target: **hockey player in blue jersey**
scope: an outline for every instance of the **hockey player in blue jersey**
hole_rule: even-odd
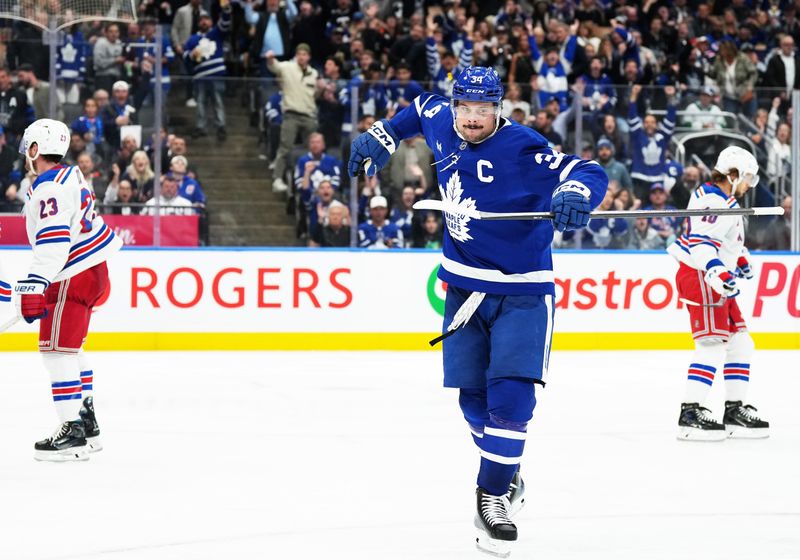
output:
[[[592,210],[606,194],[607,176],[599,164],[552,150],[544,138],[531,129],[501,117],[502,83],[493,68],[467,67],[454,82],[452,100],[426,92],[389,121],[381,120],[354,140],[347,169],[354,176],[363,170],[371,176],[384,166],[402,139],[422,134],[435,156],[446,229],[439,278],[448,284],[444,321],[445,333],[453,333],[443,340],[444,386],[460,389],[459,403],[480,453],[475,524],[478,531],[478,547],[493,554],[507,554],[518,533],[511,517],[521,505],[524,489],[518,468],[535,402],[535,384],[544,385],[552,332],[555,288],[550,247],[554,228],[563,231],[586,227]],[[477,212],[553,211],[554,221],[488,221],[475,218]]]

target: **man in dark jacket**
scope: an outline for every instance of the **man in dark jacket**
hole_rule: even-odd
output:
[[[419,82],[424,82],[427,78],[426,48],[425,45],[425,29],[422,24],[415,24],[411,26],[409,34],[397,40],[390,50],[389,55],[390,64],[395,65],[403,60],[411,67],[412,79]]]
[[[0,67],[0,124],[5,130],[8,143],[14,145],[17,139],[24,131],[30,119],[29,108],[26,94],[19,88],[14,87],[9,70],[4,67]]]
[[[783,36],[780,42],[780,50],[771,57],[767,66],[763,81],[763,86],[768,87],[780,88],[783,90],[780,94],[782,98],[786,99],[790,90],[800,88],[800,59],[795,52],[795,43],[793,37],[787,34]]]

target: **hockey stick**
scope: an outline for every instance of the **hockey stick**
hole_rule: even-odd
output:
[[[592,218],[602,219],[621,218],[627,219],[665,217],[685,217],[715,215],[719,216],[740,215],[771,215],[778,216],[784,214],[784,209],[780,207],[757,207],[751,208],[694,209],[606,211],[596,211],[591,213]],[[446,203],[440,200],[427,199],[416,202],[412,207],[416,210],[432,210],[445,212],[453,214],[465,214],[471,218],[487,220],[551,220],[555,215],[551,212],[521,212],[503,213],[466,210],[453,203]]]
[[[0,334],[1,334],[6,331],[12,327],[19,321],[20,317],[18,316],[14,316],[5,322],[1,324],[0,325]]]
[[[706,304],[695,302],[686,298],[680,297],[679,301],[689,306],[708,307],[712,308],[719,307],[723,306],[726,298],[722,298],[722,300],[716,303]]]

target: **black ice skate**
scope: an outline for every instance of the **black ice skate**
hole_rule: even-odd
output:
[[[511,542],[517,540],[517,528],[509,517],[509,501],[507,495],[498,496],[490,495],[483,488],[478,488],[476,492],[477,504],[477,510],[474,521],[477,532],[476,545],[479,550],[506,559],[511,553]]]
[[[80,410],[80,417],[83,421],[85,429],[85,436],[89,452],[92,453],[102,450],[103,448],[99,438],[100,432],[99,426],[96,419],[93,403],[93,397],[89,396],[84,399]]]
[[[52,436],[36,443],[34,457],[37,461],[52,461],[56,462],[89,460],[89,452],[85,437],[84,423],[80,420],[76,420],[62,423]]]
[[[726,432],[730,438],[745,438],[752,439],[765,438],[769,437],[769,423],[756,417],[757,409],[750,405],[743,405],[742,401],[726,401],[723,422]]]
[[[510,484],[506,497],[509,502],[509,516],[512,517],[516,515],[522,508],[525,504],[525,485],[518,470],[514,476]]]
[[[721,441],[727,438],[727,433],[723,425],[713,420],[710,416],[710,410],[701,406],[697,403],[682,403],[679,419],[679,428],[678,439],[690,441]]]

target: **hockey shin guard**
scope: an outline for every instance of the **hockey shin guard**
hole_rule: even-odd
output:
[[[78,357],[80,372],[80,376],[82,388],[82,400],[93,395],[93,371],[87,357],[82,349],[78,352]]]
[[[702,405],[706,398],[714,380],[717,368],[724,358],[725,352],[725,343],[722,339],[710,338],[695,341],[695,351],[692,358],[692,362],[689,366],[684,403],[697,403]]]
[[[60,421],[65,422],[79,419],[79,413],[82,401],[82,388],[79,363],[77,354],[43,353],[42,357],[44,365],[50,376],[53,401],[55,405]]]
[[[751,357],[755,348],[754,343],[748,331],[734,333],[729,340],[726,349],[724,368],[724,376],[727,401],[740,401],[745,402],[749,384],[750,366]]]
[[[512,478],[518,469],[525,445],[527,425],[531,418],[536,403],[535,396],[535,386],[532,379],[518,378],[497,378],[489,381],[487,389],[487,407],[488,417],[480,443],[481,464],[477,484],[493,495],[504,495],[508,491]]]

